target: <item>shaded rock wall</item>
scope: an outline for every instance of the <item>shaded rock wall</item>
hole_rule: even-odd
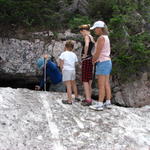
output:
[[[150,104],[150,73],[146,72],[141,75],[142,77],[138,79],[138,78],[126,83],[118,84],[119,83],[112,85],[114,86],[113,90],[114,102],[120,105],[127,106],[136,107],[140,107],[145,105]]]

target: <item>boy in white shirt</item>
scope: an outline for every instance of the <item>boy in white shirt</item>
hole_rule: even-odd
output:
[[[62,103],[66,104],[70,104],[71,106],[72,102],[72,89],[75,95],[75,99],[76,101],[80,101],[80,98],[79,100],[78,95],[77,88],[75,80],[76,76],[75,67],[77,61],[78,63],[78,60],[76,54],[73,52],[72,51],[74,47],[74,46],[73,42],[69,40],[69,41],[66,42],[64,50],[66,51],[62,52],[59,58],[59,61],[60,67],[62,70],[63,82],[64,82],[67,89],[67,95],[68,99],[66,100],[62,100]]]

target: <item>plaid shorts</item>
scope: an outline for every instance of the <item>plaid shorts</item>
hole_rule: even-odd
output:
[[[89,58],[82,61],[82,82],[89,82],[89,80],[92,80],[92,75],[93,69],[92,58]]]

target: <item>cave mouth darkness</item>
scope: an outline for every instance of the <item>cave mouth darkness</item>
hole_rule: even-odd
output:
[[[11,74],[0,74],[0,87],[7,87],[16,88],[14,89],[19,88],[25,88],[31,90],[35,90],[35,87],[37,84],[38,86],[42,77],[40,76],[25,76],[21,74],[9,75]],[[50,80],[47,80],[46,87],[46,91],[59,92],[66,92],[66,90],[64,84],[62,83],[56,86],[52,84],[51,84]],[[43,88],[42,92],[44,90]]]
[[[4,87],[19,88],[26,88],[32,90],[36,89],[34,88],[36,87],[34,86],[39,84],[39,77],[33,76],[26,76],[28,77],[16,75],[15,76],[13,75],[2,74],[4,75],[0,75],[0,87]]]
[[[14,89],[19,88],[25,88],[31,90],[35,90],[35,85],[39,85],[39,82],[41,78],[41,76],[26,76],[19,74],[12,75],[10,74],[0,74],[0,87],[7,87],[16,88]],[[61,87],[52,88],[50,88],[54,86],[48,82],[47,85],[47,91],[52,91],[57,92],[55,91],[62,92],[66,92],[66,87],[64,90],[64,87],[60,88]],[[93,95],[92,93],[92,99],[98,100],[98,95]],[[79,94],[83,94],[83,92],[79,90]],[[64,85],[63,82],[62,85]]]

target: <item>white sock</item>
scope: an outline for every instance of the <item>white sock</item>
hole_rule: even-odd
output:
[[[103,102],[97,102],[97,105],[102,106],[103,106]]]
[[[106,100],[106,104],[111,104],[111,100]]]

